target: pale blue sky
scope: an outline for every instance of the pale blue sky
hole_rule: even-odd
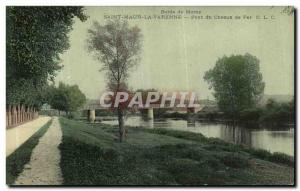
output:
[[[100,97],[100,93],[105,90],[105,75],[98,71],[101,67],[100,63],[87,52],[86,47],[87,30],[95,19],[101,24],[105,24],[104,15],[125,14],[131,15],[136,14],[147,15],[160,14],[161,9],[186,10],[201,10],[201,15],[224,16],[247,15],[253,18],[257,15],[274,16],[274,20],[253,19],[249,20],[244,19],[238,20],[137,20],[129,21],[129,25],[136,25],[141,28],[143,36],[143,49],[139,66],[135,68],[129,80],[129,86],[135,89],[144,88],[155,88],[162,91],[197,91],[200,98],[212,97],[211,92],[203,78],[204,72],[213,67],[217,59],[225,55],[249,53],[258,57],[261,62],[261,71],[266,85],[265,94],[293,94],[294,88],[293,70],[294,58],[294,22],[293,17],[281,13],[282,7],[273,8],[267,7],[237,7],[233,8],[227,7],[175,7],[171,8],[151,7],[86,7],[86,14],[91,17],[83,23],[76,19],[74,25],[73,30],[70,34],[70,48],[62,56],[64,68],[60,71],[55,82],[61,81],[71,84],[78,84],[80,88],[88,98],[96,99]]]

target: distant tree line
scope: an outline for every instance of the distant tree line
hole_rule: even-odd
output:
[[[274,99],[269,99],[266,104],[266,105],[253,108],[242,111],[240,115],[240,120],[245,123],[249,123],[251,124],[256,123],[260,123],[274,126],[279,125],[283,125],[288,123],[292,123],[292,125],[295,121],[295,110],[294,99],[289,102],[280,103],[273,100]]]
[[[53,109],[57,109],[59,111],[63,111],[67,113],[68,116],[69,112],[75,111],[79,108],[86,102],[86,98],[77,85],[68,85],[60,82],[58,87],[52,86],[49,87],[47,91],[47,100]]]

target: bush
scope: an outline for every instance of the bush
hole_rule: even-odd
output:
[[[235,153],[236,154],[229,154],[221,158],[221,160],[226,166],[234,168],[244,168],[249,167],[249,163],[248,158],[245,157],[239,154]]]
[[[170,136],[178,138],[182,138],[197,141],[206,141],[209,139],[207,138],[201,134],[191,132],[168,129],[161,128],[149,129],[145,129],[147,128],[143,129],[148,132],[158,134]]]
[[[294,165],[294,161],[293,158],[285,154],[276,152],[274,153],[272,153],[274,154],[270,156],[269,160],[273,162],[286,164],[290,166],[293,166]]]
[[[169,109],[163,108],[156,108],[158,109],[154,109],[154,117],[156,118],[160,118],[164,117],[164,116],[168,110]]]
[[[270,158],[271,154],[271,153],[265,150],[261,149],[249,149],[249,152],[254,156],[258,157],[258,158],[266,160]]]
[[[82,115],[82,113],[78,111],[75,111],[68,113],[67,116],[68,119],[80,119]]]
[[[262,113],[262,109],[258,108],[251,108],[253,109],[249,109],[243,110],[240,114],[240,120],[242,120],[244,122],[258,122],[260,117],[261,117]]]
[[[287,123],[294,123],[294,102],[292,101],[289,103],[281,103],[281,104],[274,102],[276,101],[268,100],[268,102],[265,107],[261,116],[259,120],[260,122],[275,125]]]
[[[115,116],[116,113],[114,111],[106,110],[95,110],[95,116]]]
[[[220,160],[213,156],[208,156],[202,161],[201,162],[202,164],[208,166],[213,169],[216,170],[221,169],[223,167],[220,161]]]
[[[224,118],[224,114],[222,113],[216,112],[212,112],[204,113],[198,112],[197,114],[197,118],[211,121],[215,121],[217,119],[222,119]]]
[[[176,118],[183,119],[187,119],[187,113],[184,113],[175,112],[171,113],[165,113],[163,116],[163,117],[168,118]]]
[[[207,182],[207,174],[210,174],[210,170],[207,168],[202,168],[198,162],[194,160],[188,159],[175,159],[170,162],[166,164],[167,171],[171,173],[174,176],[177,183],[185,185],[196,185],[203,184]]]
[[[282,153],[274,152],[273,154],[268,151],[261,149],[248,149],[247,152],[248,152],[254,156],[261,159],[277,163],[288,164],[286,165],[293,166],[294,164],[294,162],[293,157],[291,157],[287,155]]]

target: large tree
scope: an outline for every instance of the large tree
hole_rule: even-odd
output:
[[[262,79],[262,75],[259,70],[259,61],[256,57],[249,54],[243,55],[233,55],[229,57],[225,56],[217,61],[213,69],[211,69],[205,73],[204,79],[208,82],[210,86],[214,91],[214,95],[220,109],[226,114],[234,119],[237,117],[242,110],[251,108],[255,106],[257,102],[261,97],[263,93],[265,85]]]
[[[64,111],[67,113],[71,111],[75,111],[82,106],[86,102],[86,98],[77,85],[73,85],[71,86],[60,82],[58,87],[50,86],[47,91],[48,95],[48,102],[52,107],[52,108],[56,109],[60,111]]]
[[[126,91],[123,89],[127,87],[127,80],[129,76],[131,69],[138,63],[140,50],[141,50],[141,34],[140,30],[137,26],[131,27],[129,25],[126,21],[116,20],[109,20],[103,25],[95,21],[92,26],[88,31],[89,36],[87,41],[88,45],[89,51],[93,53],[102,64],[101,70],[106,72],[107,81],[107,85],[108,89],[116,93],[120,91]],[[117,109],[119,126],[119,133],[120,143],[124,138],[125,134],[124,119],[124,108],[118,105]]]
[[[56,71],[62,67],[60,64],[60,54],[69,48],[69,43],[68,34],[72,28],[72,25],[76,16],[82,21],[86,20],[86,17],[83,12],[83,7],[75,7],[53,6],[49,7],[31,6],[11,6],[7,7],[6,22],[7,20],[6,34],[6,62],[7,100],[7,104],[16,104],[37,105],[41,104],[41,93],[47,84],[48,80],[53,80]]]

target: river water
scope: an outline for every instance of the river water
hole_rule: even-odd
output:
[[[207,137],[212,137],[219,138],[228,142],[239,144],[245,144],[250,146],[254,148],[264,149],[273,152],[279,152],[294,156],[294,128],[289,127],[275,128],[277,129],[263,128],[248,128],[236,126],[236,127],[229,126],[221,123],[207,123],[195,121],[189,122],[186,120],[169,119],[157,120],[145,120],[141,117],[137,116],[133,116],[126,118],[125,124],[129,126],[141,126],[151,128],[168,128],[177,130],[188,131],[202,134]],[[118,123],[116,119],[111,120],[107,120],[103,119],[102,123],[114,125],[117,125]]]

